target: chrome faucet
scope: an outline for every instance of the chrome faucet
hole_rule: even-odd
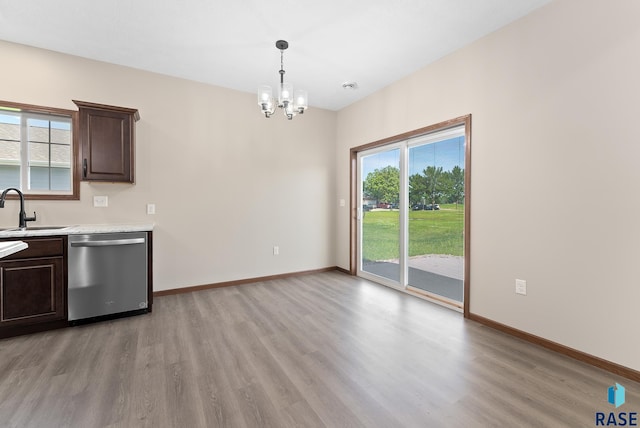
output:
[[[0,208],[4,208],[5,200],[7,193],[12,190],[18,193],[20,199],[19,226],[20,229],[26,229],[26,223],[29,221],[36,221],[36,214],[34,210],[34,217],[27,217],[24,207],[24,196],[22,192],[18,189],[14,188],[6,188],[0,196]]]

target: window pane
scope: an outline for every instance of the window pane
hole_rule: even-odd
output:
[[[71,124],[67,122],[59,122],[51,121],[51,143],[71,145]]]
[[[4,141],[0,140],[0,164],[20,164],[20,143],[17,141]]]
[[[6,113],[0,113],[0,188],[15,187],[20,187],[20,119],[17,115]]]
[[[13,140],[15,141],[20,140],[20,118],[16,117],[5,114],[0,114],[0,139],[7,140]]]
[[[63,191],[71,189],[71,168],[51,168],[50,173],[51,171],[51,190],[59,191]]]
[[[51,167],[55,167],[59,168],[61,167],[70,168],[71,164],[71,147],[68,145],[62,145],[52,144],[50,147],[51,150],[50,155]]]
[[[5,189],[10,187],[19,188],[20,186],[20,165],[0,165],[0,188]]]
[[[49,144],[35,143],[29,143],[29,153],[28,151],[29,166],[35,166],[44,167],[42,166],[48,167],[50,159],[49,156]]]
[[[49,168],[37,167],[29,167],[29,190],[49,190]]]
[[[32,142],[49,142],[49,122],[44,120],[34,119],[28,119],[27,123],[28,131],[28,140]]]

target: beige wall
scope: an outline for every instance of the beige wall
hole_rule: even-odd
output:
[[[640,371],[640,343],[635,332],[640,324],[640,282],[637,268],[640,264],[640,224],[638,220],[640,175],[640,142],[637,135],[640,92],[640,27],[637,23],[640,7],[638,1],[559,0],[339,112],[337,127],[337,198],[349,198],[349,148],[467,114],[472,114],[471,312],[602,358]],[[349,268],[349,210],[338,208],[336,253],[338,266]],[[515,277],[528,281],[528,296],[520,296],[514,293]]]
[[[280,116],[266,120],[259,112],[254,95],[8,43],[0,42],[3,64],[0,68],[1,100],[71,109],[77,109],[71,99],[138,108],[142,119],[137,124],[136,185],[81,183],[81,201],[65,202],[27,201],[27,210],[38,212],[38,225],[154,222],[154,289],[161,290],[335,266],[334,248],[335,128],[336,112],[314,109],[290,122]],[[17,203],[9,203],[0,213],[0,226],[15,226],[17,222]],[[93,195],[108,195],[109,208],[93,208]],[[146,203],[156,203],[157,215],[146,215]],[[272,256],[273,245],[280,246],[280,256]]]

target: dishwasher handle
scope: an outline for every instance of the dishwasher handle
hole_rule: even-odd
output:
[[[69,244],[73,247],[96,247],[117,246],[137,244],[144,244],[146,240],[143,238],[133,238],[129,239],[122,239],[106,240],[84,241],[80,241],[72,242]]]

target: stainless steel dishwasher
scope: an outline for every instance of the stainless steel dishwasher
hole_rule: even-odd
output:
[[[69,235],[68,240],[68,319],[74,324],[80,321],[90,321],[102,318],[131,315],[148,311],[147,268],[147,232],[127,232],[125,233],[109,233]]]

